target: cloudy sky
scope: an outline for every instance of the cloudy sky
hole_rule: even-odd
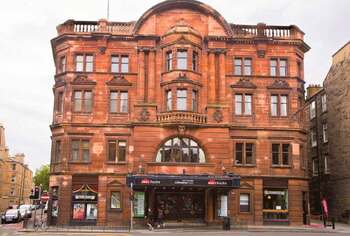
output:
[[[84,20],[97,20],[106,17],[107,0],[18,0],[14,1],[2,1],[0,9],[0,75],[0,122],[6,127],[7,143],[11,153],[22,152],[26,154],[28,163],[33,170],[49,162],[50,152],[50,135],[49,124],[51,123],[53,103],[52,87],[54,79],[54,67],[50,43],[50,39],[56,36],[55,26],[69,19]],[[330,65],[332,54],[350,39],[350,32],[348,24],[350,20],[350,0],[344,0],[203,0],[223,15],[229,23],[254,24],[261,22],[277,25],[297,24],[306,34],[305,41],[313,48],[306,54],[305,63],[305,79],[308,83],[322,83]],[[110,21],[129,21],[136,20],[149,8],[160,1],[156,0],[110,0]]]

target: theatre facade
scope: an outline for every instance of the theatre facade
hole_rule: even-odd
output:
[[[129,226],[132,217],[134,225],[143,226],[148,219],[163,218],[165,222],[217,224],[225,217],[230,217],[232,223],[261,225],[266,224],[300,225],[308,221],[308,176],[305,157],[306,133],[303,114],[304,98],[304,79],[303,74],[304,54],[310,48],[303,40],[304,33],[295,25],[283,26],[272,26],[261,23],[254,25],[244,25],[229,23],[213,8],[201,2],[188,0],[168,0],[160,3],[149,9],[136,21],[129,22],[89,21],[68,20],[57,27],[58,35],[51,41],[56,70],[53,93],[55,99],[52,125],[52,148],[50,185],[49,224],[57,225]]]

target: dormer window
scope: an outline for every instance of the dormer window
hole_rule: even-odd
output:
[[[177,53],[177,69],[182,70],[187,70],[187,61],[188,55],[187,50],[178,50]]]

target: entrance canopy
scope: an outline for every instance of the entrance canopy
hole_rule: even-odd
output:
[[[208,187],[223,188],[240,188],[240,177],[236,175],[230,174],[221,176],[211,175],[169,175],[163,174],[135,175],[129,174],[126,179],[128,187],[131,187],[131,183],[135,187],[143,187],[150,186],[154,187],[158,186],[179,187],[179,186],[186,187]]]

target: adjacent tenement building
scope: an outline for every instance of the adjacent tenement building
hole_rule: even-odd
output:
[[[30,200],[29,198],[33,184],[32,172],[24,162],[25,154],[17,154],[14,156],[10,156],[8,148],[6,147],[4,127],[0,123],[0,212],[2,212],[10,206],[24,204],[30,204]]]
[[[303,40],[304,33],[296,26],[245,25],[228,23],[216,10],[201,2],[188,0],[169,0],[158,4],[148,10],[136,21],[129,22],[89,21],[68,20],[57,27],[58,36],[51,40],[56,70],[53,92],[55,99],[52,126],[52,145],[49,218],[51,224],[127,226],[132,216],[135,224],[144,225],[148,218],[157,219],[161,214],[166,222],[190,222],[215,224],[227,215],[234,222],[245,224],[289,224],[293,225],[305,223],[308,213],[308,176],[305,157],[306,129],[303,116],[304,98],[304,78],[303,74],[304,54],[310,48]]]
[[[328,130],[329,168],[330,172],[329,193],[328,197],[330,204],[330,214],[338,219],[350,222],[350,138],[350,54],[350,41],[333,55],[333,61],[330,69],[324,82],[324,89],[327,95],[327,116]]]

